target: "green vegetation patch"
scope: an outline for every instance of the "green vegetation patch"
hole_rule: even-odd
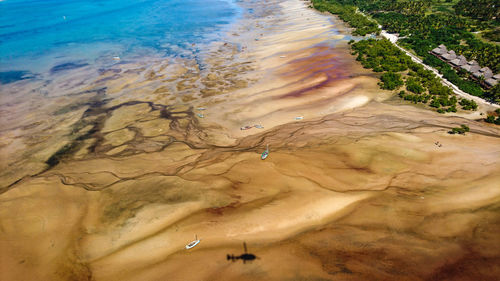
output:
[[[500,109],[496,109],[494,114],[491,114],[486,117],[488,118],[485,118],[485,122],[494,124],[499,125],[500,125]],[[494,115],[495,113],[496,115],[496,116]]]
[[[397,73],[391,72],[387,72],[383,74],[382,75],[380,79],[381,81],[380,85],[382,89],[392,90],[397,89],[404,84],[403,80],[401,79],[401,75]]]
[[[485,21],[489,21],[494,20],[498,21],[500,16],[500,6],[498,0],[460,0],[454,7],[456,13],[460,15]]]
[[[457,73],[451,66],[440,60],[433,55],[427,54],[424,59],[424,63],[433,67],[437,69],[443,76],[446,79],[455,85],[460,89],[465,92],[475,96],[482,97],[486,97],[485,91],[476,83],[478,82],[473,81],[468,78],[469,74],[466,71]]]
[[[460,100],[460,104],[464,110],[476,110],[478,106],[476,102],[472,100],[462,99]]]
[[[491,41],[498,42],[500,42],[500,28],[497,28],[497,29],[484,32],[482,35],[485,38]]]
[[[423,103],[435,108],[438,113],[457,112],[457,106],[458,100],[451,89],[443,85],[438,77],[432,72],[423,68],[423,66],[412,61],[410,57],[405,54],[386,39],[379,40],[371,39],[355,42],[350,40],[352,54],[357,56],[356,60],[360,62],[364,67],[382,73],[379,84],[382,89],[395,90],[405,85],[408,92],[404,91],[400,91],[398,95],[402,99],[416,103]],[[464,110],[473,110],[477,109],[477,105],[474,101],[462,99],[460,104]]]
[[[453,129],[447,132],[450,134],[460,134],[465,135],[465,133],[470,131],[470,128],[466,125],[461,125],[460,127],[452,128]]]
[[[377,23],[369,19],[365,16],[357,11],[356,7],[352,5],[346,5],[345,1],[339,0],[340,1],[332,0],[312,0],[313,7],[318,10],[324,12],[329,12],[338,16],[342,20],[347,23],[354,28],[353,34],[363,36],[373,33],[380,34],[380,29]]]
[[[449,50],[453,50],[459,55],[463,55],[469,60],[475,60],[483,67],[489,67],[495,73],[500,73],[500,44],[493,44],[480,39],[473,32],[485,31],[482,36],[493,41],[498,40],[500,36],[500,3],[496,0],[312,0],[313,4],[316,9],[330,12],[337,15],[356,29],[354,34],[365,35],[369,30],[378,34],[377,23],[389,32],[400,34],[399,45],[412,50],[419,56],[423,58],[425,63],[437,68],[444,77],[465,92],[495,102],[500,102],[500,96],[498,86],[491,89],[482,88],[480,82],[469,78],[468,74],[455,71],[451,66],[428,54],[431,50],[439,45],[444,44]],[[397,50],[385,56],[381,62],[377,53],[381,50],[374,50],[373,53],[367,52],[362,56],[357,58],[365,68],[369,68],[376,72],[402,72],[401,68],[410,67],[408,63],[396,59],[406,59],[397,54]],[[387,89],[400,86],[391,83],[391,77],[395,79],[395,75],[383,76],[389,83],[382,82],[381,86]],[[411,80],[406,89],[414,94],[418,94],[419,88]],[[380,49],[387,51],[393,51],[389,48],[382,43]],[[425,89],[430,87],[422,84]]]

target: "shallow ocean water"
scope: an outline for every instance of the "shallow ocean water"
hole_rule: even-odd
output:
[[[35,73],[47,71],[57,65],[69,62],[75,62],[79,64],[93,64],[103,57],[111,58],[115,56],[122,58],[144,56],[181,56],[198,51],[197,46],[215,39],[222,30],[237,18],[240,12],[233,0],[71,0],[67,1],[55,0],[2,0],[0,4],[0,72],[9,73],[9,82],[22,75],[12,75],[13,71],[27,71]]]

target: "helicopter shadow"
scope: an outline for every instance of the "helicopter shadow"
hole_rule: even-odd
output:
[[[256,259],[258,259],[259,258],[255,255],[251,253],[248,253],[246,244],[245,242],[243,243],[244,249],[244,253],[240,255],[227,254],[227,260],[232,260],[230,261],[234,262],[238,260],[242,260],[245,265],[247,261],[248,262],[251,262]]]

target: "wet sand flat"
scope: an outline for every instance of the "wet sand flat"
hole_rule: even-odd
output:
[[[348,50],[349,29],[333,17],[309,9],[306,2],[295,0],[240,2],[246,12],[224,41],[208,46],[201,65],[191,60],[157,60],[143,65],[131,64],[85,77],[85,68],[46,85],[29,85],[22,81],[13,85],[9,98],[2,101],[1,145],[0,242],[0,280],[495,280],[500,274],[500,130],[463,113],[443,115],[396,101],[391,94],[378,88],[376,75],[358,65]],[[226,260],[228,254],[242,255],[244,241],[256,259],[248,262]],[[446,132],[462,124],[471,127],[467,135],[451,135]],[[197,235],[202,241],[190,251],[183,248]],[[268,144],[271,153],[266,160],[259,159]],[[244,125],[263,127],[240,130]],[[42,94],[47,98],[44,103],[37,102]]]

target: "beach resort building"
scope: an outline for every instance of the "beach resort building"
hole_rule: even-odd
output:
[[[460,67],[464,65],[467,65],[467,61],[465,57],[461,55],[456,58],[450,61],[450,63],[457,67]]]
[[[485,83],[490,87],[492,87],[496,85],[500,82],[500,74],[497,74],[492,77],[485,80]]]
[[[447,48],[443,45],[439,45],[439,46],[431,51],[432,53],[436,55],[441,56],[447,53],[448,52]]]
[[[492,87],[496,85],[500,82],[500,74],[494,74],[492,70],[487,67],[482,67],[474,60],[469,61],[462,55],[457,56],[454,50],[448,50],[445,46],[441,44],[430,52],[432,54],[453,67],[458,70],[462,69],[470,73],[472,78],[480,81],[487,87]]]
[[[453,60],[457,58],[456,53],[452,50],[450,51],[449,51],[443,55],[441,57],[447,61],[447,62],[451,62]]]
[[[466,65],[462,65],[461,68],[471,73],[473,73],[477,71],[481,68],[478,63],[474,60],[467,62],[467,64]]]

